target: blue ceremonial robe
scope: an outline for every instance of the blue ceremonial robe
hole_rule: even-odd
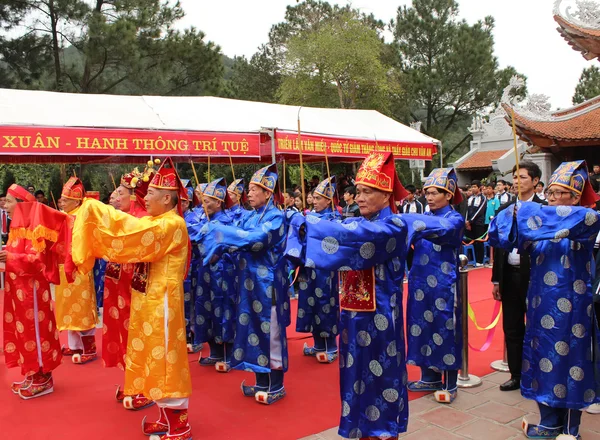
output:
[[[298,292],[298,310],[296,328],[297,332],[314,334],[323,338],[334,337],[338,335],[339,315],[339,295],[337,271],[327,271],[304,266],[305,251],[302,240],[298,236],[299,227],[304,223],[304,217],[297,212],[293,212],[294,227],[290,228],[286,250],[286,255],[297,255],[297,257],[291,257],[292,262],[300,266],[297,280]],[[329,207],[318,213],[314,213],[309,215],[325,220],[331,220],[340,219],[339,214]]]
[[[206,222],[206,216],[201,206],[193,210],[189,210],[184,213],[184,217],[191,243],[191,258],[189,271],[184,283],[184,308],[186,323],[186,333],[188,336],[188,343],[196,345],[206,341],[205,336],[207,326],[203,322],[201,306],[204,302],[201,297],[206,289],[206,295],[208,295],[208,289],[203,281],[204,268],[202,266],[202,261],[197,244],[197,236],[201,228]]]
[[[249,211],[245,209],[239,204],[233,206],[226,211],[233,219],[234,221],[233,225],[239,225],[239,224],[244,216]]]
[[[408,226],[410,240],[414,247],[414,254],[412,266],[408,276],[407,329],[407,340],[408,344],[407,363],[440,371],[445,370],[457,370],[461,367],[462,357],[462,343],[460,298],[458,284],[458,250],[462,241],[464,225],[464,218],[449,206],[442,209],[424,214],[403,214],[402,218]]]
[[[393,216],[390,209],[386,207],[369,220],[362,218],[350,218],[341,223],[322,220],[309,214],[306,219],[306,266],[326,271],[342,271],[339,276],[342,280],[357,279],[359,287],[354,290],[350,288],[351,282],[343,281],[340,327],[340,388],[342,407],[339,434],[347,438],[358,438],[371,436],[394,437],[406,430],[408,419],[407,375],[404,355],[405,347],[403,331],[402,294],[406,248],[407,228],[400,216]],[[352,304],[356,306],[355,311],[348,310]],[[366,311],[358,311],[364,304]]]
[[[233,350],[232,368],[247,369],[257,373],[271,373],[271,344],[270,340],[272,331],[271,308],[275,305],[281,350],[283,370],[286,371],[288,367],[286,329],[290,322],[290,307],[287,292],[287,280],[283,255],[285,243],[285,229],[284,214],[270,203],[266,207],[245,213],[239,227],[222,225],[210,222],[201,230],[200,247],[206,265],[213,255],[239,252],[238,268],[237,275],[239,282],[236,331]]]
[[[96,302],[97,308],[103,307],[104,291],[104,280],[107,262],[102,259],[96,259],[93,270],[94,278],[94,282],[96,297]]]
[[[489,238],[491,244],[509,250],[516,248],[531,255],[531,281],[529,287],[526,332],[524,342],[521,392],[523,396],[554,408],[581,409],[600,400],[597,393],[592,356],[592,337],[594,331],[597,340],[598,332],[593,311],[591,283],[593,245],[600,226],[599,215],[596,211],[581,207],[559,206],[544,206],[530,202],[521,202],[516,219],[512,216],[515,208],[510,207],[501,212],[490,224]]]
[[[213,340],[219,344],[224,342],[233,343],[235,327],[235,309],[236,293],[234,280],[235,276],[235,264],[234,259],[229,253],[225,253],[213,264],[204,265],[200,257],[198,262],[202,269],[202,294],[197,297],[205,300],[196,306],[198,310],[196,320],[200,321],[201,331],[199,337],[199,342],[206,342]],[[210,222],[222,225],[230,225],[235,221],[227,212],[221,211],[210,216]],[[199,240],[199,236],[190,237],[195,240]]]

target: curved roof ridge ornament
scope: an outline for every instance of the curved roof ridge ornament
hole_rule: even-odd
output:
[[[577,8],[573,13],[572,11],[573,5],[569,5],[564,8],[564,13],[560,10],[564,0],[555,0],[553,8],[553,16],[559,16],[566,21],[583,28],[595,30],[600,30],[600,4],[595,0],[574,0]]]
[[[542,94],[532,94],[527,96],[527,103],[523,106],[519,104],[519,96],[515,93],[517,90],[525,85],[524,79],[515,74],[510,80],[508,86],[504,89],[501,102],[503,106],[507,106],[513,108],[515,112],[529,119],[539,121],[548,121],[552,120],[551,107],[549,100],[549,96]]]

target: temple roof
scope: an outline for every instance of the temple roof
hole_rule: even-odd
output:
[[[580,51],[585,59],[590,60],[600,57],[600,6],[595,3],[577,3],[578,8],[575,12],[571,13],[571,6],[568,6],[561,11],[563,0],[555,0],[553,13],[554,19],[559,25],[558,30],[561,35],[575,50]]]
[[[515,117],[515,126],[518,135],[529,143],[541,147],[548,147],[557,146],[562,147],[596,145],[600,144],[600,96],[592,99],[568,109],[554,112],[538,113],[523,107],[513,106]],[[503,102],[503,107],[507,113],[507,121],[511,124],[511,105]]]
[[[462,163],[458,164],[455,168],[462,171],[492,169],[492,160],[496,160],[503,156],[508,150],[504,149],[499,150],[493,150],[477,151],[472,154],[465,159]]]

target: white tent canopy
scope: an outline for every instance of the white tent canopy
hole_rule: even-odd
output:
[[[39,91],[0,89],[0,126],[17,126],[74,127],[129,129],[218,132],[236,132],[253,133],[265,128],[293,132],[297,130],[298,114],[300,107],[211,97],[176,97],[75,94]],[[439,142],[374,110],[354,110],[302,107],[300,111],[301,128],[303,133],[347,138],[396,142],[410,144],[435,144]]]

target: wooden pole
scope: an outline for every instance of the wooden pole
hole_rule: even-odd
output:
[[[298,130],[298,146],[299,152],[300,168],[301,190],[302,195],[303,207],[306,207],[306,194],[304,182],[304,175],[303,160],[301,140],[301,133],[300,112],[303,107],[299,107],[297,124]]]
[[[283,190],[285,194],[286,192],[286,163],[284,158],[283,160]]]
[[[512,127],[514,152],[516,164],[517,185],[518,195],[518,199],[521,200],[521,190],[519,174],[520,169],[519,164],[518,144],[516,132],[515,119],[514,109],[511,106],[511,115]]]
[[[211,182],[210,169],[210,155],[208,156],[208,160],[207,165],[208,163],[207,178],[208,182]]]
[[[228,150],[229,160],[232,174],[232,178],[234,182],[236,180],[235,175],[233,163],[231,154],[229,150],[228,148]]]
[[[56,202],[55,198],[53,194],[53,192],[50,192],[54,206],[54,208],[58,210],[58,206]]]
[[[111,171],[110,174],[109,172],[111,178],[114,189],[116,190],[117,188],[114,177]]]
[[[332,210],[335,214],[336,210],[334,200],[334,189],[332,184],[331,181],[330,169],[328,159],[327,149],[327,145],[325,145],[324,152],[325,152],[325,156],[326,166],[327,172],[328,184],[332,191],[331,203],[332,207]]]

